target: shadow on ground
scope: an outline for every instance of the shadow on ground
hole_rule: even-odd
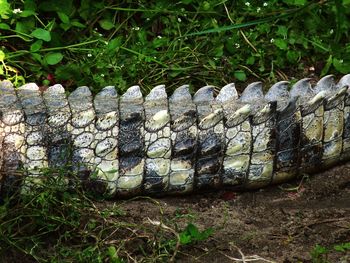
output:
[[[142,200],[126,201],[121,207],[126,213],[127,221],[143,224],[149,219],[153,220],[168,219],[185,215],[191,215],[196,225],[202,230],[211,227],[215,229],[214,233],[209,239],[187,248],[182,248],[176,256],[177,262],[312,262],[311,252],[317,244],[327,247],[332,247],[336,244],[350,242],[350,164],[346,164],[317,175],[306,177],[288,184],[270,187],[257,191],[236,193],[227,191],[178,197],[168,197],[156,199],[160,206],[151,205],[149,200]],[[350,252],[341,253],[331,250],[328,255],[328,262],[350,262]],[[163,212],[163,216],[159,211],[159,206]],[[246,257],[244,261],[241,257]]]

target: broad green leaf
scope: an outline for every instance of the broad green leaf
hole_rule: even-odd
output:
[[[60,19],[63,23],[68,24],[70,21],[69,16],[62,12],[57,12],[57,14]]]
[[[78,21],[77,20],[73,20],[72,22],[71,20],[71,25],[75,27],[81,28],[85,28],[86,26]]]
[[[42,46],[43,42],[42,40],[38,40],[34,42],[30,47],[30,51],[33,52],[37,52]]]
[[[210,9],[211,7],[210,3],[206,1],[205,0],[202,4],[203,11],[204,9],[206,11]]]
[[[107,46],[107,48],[109,51],[113,51],[121,46],[122,42],[122,38],[121,37],[117,37],[115,38],[110,41],[109,42]]]
[[[275,39],[275,41],[273,43],[279,48],[283,50],[286,50],[288,47],[286,40],[280,39]]]
[[[255,63],[255,59],[254,56],[249,56],[251,57],[247,58],[246,63],[248,65],[253,65]]]
[[[240,70],[238,70],[234,72],[234,76],[237,80],[241,81],[245,81],[247,78],[247,77],[244,71]]]
[[[40,54],[36,53],[31,53],[32,58],[36,60],[41,63],[42,63],[42,56]]]
[[[63,56],[60,52],[56,52],[54,53],[50,53],[46,54],[44,58],[47,63],[47,64],[52,65],[58,64],[63,58]]]
[[[8,0],[0,0],[0,16],[2,19],[6,19],[9,18],[8,15],[9,14],[11,9],[10,4],[6,1]]]
[[[0,23],[0,29],[6,30],[10,29],[10,26],[8,24],[4,23]]]
[[[199,232],[198,228],[194,225],[190,223],[189,223],[186,229],[190,234],[192,237],[196,238],[198,237],[200,232]]]
[[[185,245],[191,243],[192,240],[190,235],[187,234],[187,232],[181,232],[179,235],[180,239],[180,243],[183,245]]]
[[[31,10],[25,10],[19,14],[21,15],[19,16],[24,17],[30,17],[28,16],[36,15],[35,11]]]
[[[278,29],[276,33],[281,36],[286,37],[288,32],[288,30],[286,26],[278,26]]]
[[[16,22],[16,28],[15,26],[16,31],[27,34],[30,34],[35,28],[35,21],[31,18],[35,18],[33,17],[30,17],[22,19],[21,20]]]
[[[99,21],[100,26],[105,30],[109,30],[113,28],[114,26],[114,22],[113,24],[110,20],[106,19],[103,19]]]
[[[51,40],[51,36],[50,32],[46,30],[41,28],[38,28],[36,29],[30,34],[34,37],[38,39],[45,40],[43,41],[49,42]]]
[[[0,50],[0,62],[3,62],[5,58],[5,53],[4,52]]]
[[[336,70],[343,74],[348,74],[350,71],[350,61],[339,60],[339,59],[334,58],[333,61],[333,65]]]
[[[120,258],[119,260],[117,249],[113,246],[109,246],[107,252],[107,253],[109,257],[109,261],[110,259],[111,263],[118,263],[120,262]]]
[[[72,27],[72,25],[70,24],[61,23],[59,26],[65,31],[66,31]]]

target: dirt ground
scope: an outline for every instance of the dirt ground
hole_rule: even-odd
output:
[[[201,230],[211,227],[215,229],[213,235],[208,239],[186,249],[182,249],[176,257],[176,262],[308,262],[312,262],[311,253],[317,244],[330,248],[328,255],[328,262],[350,262],[350,251],[343,253],[336,252],[333,248],[334,244],[350,242],[350,164],[346,164],[327,171],[323,173],[304,178],[284,185],[274,186],[257,191],[236,193],[227,191],[178,197],[167,197],[156,199],[160,206],[153,205],[147,200],[127,201],[122,207],[130,221],[144,223],[149,219],[154,220],[160,220],[159,207],[163,210],[163,218],[172,218],[176,215],[192,215],[194,224]],[[298,190],[291,190],[298,186]],[[241,259],[245,256],[245,261]],[[261,260],[256,260],[259,256]]]

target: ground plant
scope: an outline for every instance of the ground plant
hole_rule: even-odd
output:
[[[52,176],[52,171],[47,171],[43,178],[41,186],[31,189],[31,195],[17,192],[2,196],[0,207],[0,257],[5,260],[0,262],[126,262],[160,262],[173,261],[177,253],[189,246],[209,238],[214,230],[210,228],[200,231],[195,223],[195,217],[188,213],[177,213],[171,218],[163,216],[162,209],[157,200],[146,197],[139,197],[139,199],[147,199],[149,206],[159,207],[159,220],[146,218],[142,224],[133,222],[119,205],[105,205],[106,200],[99,202],[97,197],[84,190],[83,185],[78,185],[78,180],[70,179],[75,181],[74,192],[67,188],[65,173],[62,169],[61,175]],[[125,200],[126,203],[134,200]]]
[[[0,78],[11,79],[17,87],[25,82],[34,81],[40,85],[49,85],[59,82],[70,88],[82,85],[89,85],[97,91],[104,86],[114,84],[121,92],[131,85],[138,84],[142,87],[145,93],[157,84],[166,84],[169,90],[185,83],[192,84],[196,88],[206,84],[219,85],[234,81],[239,84],[249,78],[267,81],[274,81],[294,76],[298,77],[313,73],[320,77],[328,73],[343,74],[350,72],[350,57],[349,28],[350,0],[329,0],[313,1],[301,0],[241,1],[187,0],[171,1],[167,0],[153,1],[105,1],[90,0],[74,1],[0,0]]]

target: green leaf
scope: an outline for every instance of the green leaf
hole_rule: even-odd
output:
[[[33,52],[37,52],[42,46],[43,42],[42,40],[38,40],[34,42],[30,47],[30,51]]]
[[[38,28],[36,29],[30,34],[34,37],[38,39],[45,40],[43,41],[49,42],[51,40],[51,36],[50,32],[46,30],[41,28]]]
[[[287,36],[288,30],[286,26],[278,26],[278,30],[275,32],[279,35],[285,37]]]
[[[350,71],[350,61],[346,61],[334,58],[333,61],[333,65],[336,70],[343,74],[348,74]]]
[[[291,50],[288,50],[287,53],[287,57],[288,61],[293,62],[297,62],[297,61],[299,58],[299,53],[295,51]]]
[[[339,252],[345,252],[346,250],[350,250],[350,242],[346,243],[343,243],[338,245],[334,245],[333,249],[334,247],[334,251],[335,250]]]
[[[21,21],[17,21],[16,24],[16,28],[15,26],[16,31],[27,34],[30,34],[35,28],[35,22],[34,24],[31,18],[33,17],[28,17],[30,18],[21,19]],[[23,20],[25,21],[22,21]]]
[[[119,256],[118,258],[118,253],[116,248],[113,246],[109,246],[107,252],[109,258],[111,263],[119,263],[121,262]]]
[[[10,28],[10,26],[8,24],[4,23],[0,23],[0,29],[7,30],[11,29]]]
[[[68,24],[70,21],[69,16],[62,12],[57,12],[57,14],[60,19],[63,23]]]
[[[199,233],[197,240],[199,241],[206,240],[207,238],[213,234],[214,230],[211,228],[209,228]]]
[[[20,17],[27,17],[31,16],[36,15],[35,11],[31,10],[25,10],[20,13]]]
[[[189,223],[186,229],[190,234],[192,237],[197,238],[198,238],[200,233],[197,227],[194,225],[190,223]]]
[[[114,28],[114,22],[113,24],[110,20],[106,19],[103,19],[99,21],[100,26],[105,30],[112,30],[110,29]]]
[[[222,44],[220,45],[219,45],[213,50],[214,52],[214,56],[219,57],[221,57],[223,55],[223,51],[224,45]]]
[[[286,40],[280,39],[274,39],[276,40],[272,43],[276,44],[274,45],[283,50],[286,50],[288,47]]]
[[[179,235],[180,239],[180,243],[183,245],[185,245],[191,243],[192,240],[190,235],[189,235],[185,232],[181,232]]]
[[[113,39],[110,41],[109,42],[107,46],[107,50],[112,51],[114,51],[121,46],[122,42],[122,38],[120,37],[121,36],[117,37]]]
[[[255,62],[255,57],[253,56],[249,56],[251,57],[247,58],[246,63],[248,65],[253,65]]]
[[[61,23],[59,26],[65,31],[66,31],[73,26],[70,24]]]
[[[238,70],[234,72],[234,76],[237,80],[241,81],[245,81],[247,78],[247,77],[244,71],[242,70]]]
[[[8,0],[0,0],[0,17],[3,19],[7,19],[9,18],[8,15],[9,14],[11,9],[10,4],[6,1]]]
[[[0,62],[3,62],[5,58],[5,53],[4,52],[0,50]]]
[[[31,53],[32,58],[36,60],[41,63],[42,63],[42,56],[40,54],[36,53]]]
[[[332,60],[332,55],[330,55],[327,60],[326,64],[322,70],[320,75],[323,76],[327,74],[329,70],[331,65],[332,65],[333,59]]]
[[[57,52],[53,53],[48,53],[44,58],[47,63],[47,64],[52,65],[58,64],[63,58],[63,56],[60,52]]]
[[[78,21],[76,20],[72,20],[71,25],[75,27],[81,28],[85,28],[86,26]]]
[[[209,58],[208,62],[211,67],[215,70],[216,69],[216,65],[215,61],[214,61],[210,59]]]

